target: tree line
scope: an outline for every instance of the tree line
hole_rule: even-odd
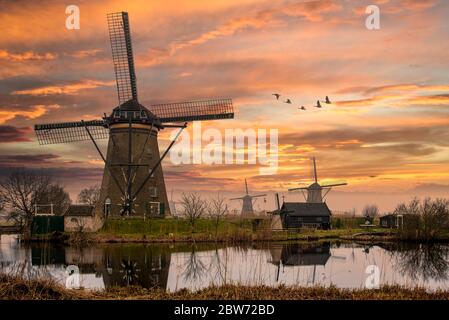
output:
[[[68,193],[60,182],[59,183],[50,172],[43,169],[39,170],[32,170],[24,168],[17,168],[12,170],[7,176],[0,180],[0,212],[5,212],[8,219],[13,221],[22,228],[24,239],[29,239],[31,235],[32,220],[35,213],[41,209],[48,213],[52,212],[55,215],[63,215],[68,209],[72,202]],[[93,204],[98,200],[99,194],[99,186],[92,186],[81,191],[78,197],[78,203]]]

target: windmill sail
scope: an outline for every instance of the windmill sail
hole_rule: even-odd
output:
[[[92,121],[86,121],[70,122],[46,124],[41,124],[35,125],[35,130],[38,141],[40,145],[54,144],[91,140],[86,129],[86,126],[94,139],[107,139],[109,136],[109,131],[104,121],[102,120],[94,120]]]
[[[178,103],[156,104],[149,106],[150,111],[160,118],[161,122],[185,122],[206,120],[230,119],[234,118],[234,113],[232,99],[212,99],[214,100],[209,100],[185,102]]]
[[[122,104],[132,99],[137,101],[137,93],[136,80],[133,56],[129,21],[127,12],[118,12],[116,13],[111,13],[107,15],[108,24],[112,53],[117,85],[119,103]]]

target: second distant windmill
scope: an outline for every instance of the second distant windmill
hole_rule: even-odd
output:
[[[242,217],[246,217],[254,215],[254,211],[253,206],[255,200],[252,199],[256,198],[266,196],[266,194],[255,195],[251,195],[250,196],[248,188],[247,181],[245,178],[245,185],[246,193],[243,197],[233,198],[229,200],[242,200],[242,206],[241,215]]]

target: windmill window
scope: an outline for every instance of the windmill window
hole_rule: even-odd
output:
[[[157,197],[157,188],[155,187],[149,187],[149,191],[150,197]]]
[[[119,118],[120,116],[120,110],[119,112],[118,110],[114,112],[114,118]]]
[[[322,220],[322,218],[321,217],[317,217],[316,220],[316,221],[321,222]]]
[[[147,115],[145,111],[143,109],[140,114],[140,117],[143,118],[147,118]]]

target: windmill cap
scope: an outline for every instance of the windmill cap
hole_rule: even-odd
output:
[[[123,113],[130,112],[138,112],[139,114],[137,119],[149,121],[153,122],[155,126],[161,126],[161,122],[159,117],[158,117],[152,112],[144,106],[139,103],[136,100],[132,99],[114,108],[112,112],[112,118],[116,118],[117,113],[122,118]]]

